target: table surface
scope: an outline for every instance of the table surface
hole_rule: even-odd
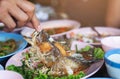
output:
[[[109,78],[110,77],[107,72],[105,64],[103,64],[103,65],[98,72],[97,72],[93,75],[90,77],[108,77]]]

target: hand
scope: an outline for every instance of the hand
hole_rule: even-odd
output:
[[[26,0],[0,0],[0,14],[1,12],[0,17],[0,21],[4,23],[6,27],[5,28],[6,31],[11,31],[15,28],[17,27],[21,27],[25,25],[29,25],[29,26],[34,28],[37,29],[39,24],[39,21],[36,17],[35,12],[34,14],[35,9],[34,5],[28,1]]]

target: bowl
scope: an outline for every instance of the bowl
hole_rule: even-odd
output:
[[[120,49],[112,49],[114,50],[110,50],[106,52],[104,57],[105,61],[105,63],[107,70],[108,74],[114,79],[120,79],[120,76],[118,75],[120,72]]]
[[[1,62],[7,59],[13,55],[24,49],[27,45],[27,43],[24,39],[23,36],[22,36],[18,34],[12,33],[0,32],[0,41],[3,42],[8,40],[11,39],[15,40],[17,48],[12,52],[6,55],[2,56],[0,56],[0,62]]]
[[[5,70],[0,70],[0,79],[23,79],[23,78],[19,73],[11,71]]]
[[[47,33],[53,37],[58,36],[64,35],[72,30],[80,27],[81,26],[79,22],[72,20],[52,20],[44,22],[43,22],[39,25],[45,30],[46,30]],[[29,37],[31,37],[31,34],[36,30],[31,28],[25,27],[27,28],[24,28],[21,32],[22,35]]]
[[[120,48],[120,36],[109,36],[111,37],[106,37],[102,39],[101,40],[102,47],[105,52],[112,49],[119,48]]]

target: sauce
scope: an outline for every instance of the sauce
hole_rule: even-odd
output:
[[[120,64],[120,54],[112,54],[114,55],[111,55],[107,58],[112,61]]]
[[[44,30],[50,35],[57,34],[69,31],[74,27],[70,26],[72,27],[64,27],[54,28],[50,28]]]

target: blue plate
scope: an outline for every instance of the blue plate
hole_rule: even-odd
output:
[[[0,62],[7,59],[9,57],[17,53],[22,50],[27,46],[27,42],[24,40],[23,36],[22,36],[18,34],[12,33],[0,32],[0,41],[5,41],[9,39],[14,39],[17,43],[17,49],[13,52],[9,54],[4,56],[0,56]]]
[[[0,70],[4,70],[3,66],[0,64]]]

